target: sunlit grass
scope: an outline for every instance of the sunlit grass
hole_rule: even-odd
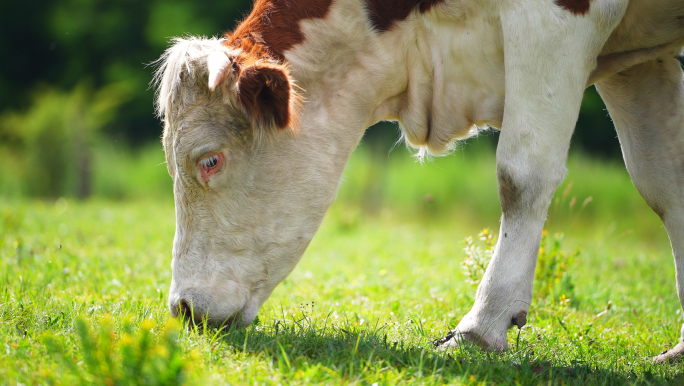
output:
[[[420,166],[409,158],[390,156],[385,164],[368,161],[369,155],[361,152],[352,159],[340,195],[297,269],[280,285],[260,311],[257,323],[245,329],[222,331],[201,326],[188,330],[171,319],[166,304],[170,279],[170,253],[174,229],[173,205],[170,198],[123,201],[95,199],[80,203],[72,200],[40,201],[0,199],[0,383],[108,384],[306,384],[310,383],[359,384],[622,384],[639,383],[662,384],[681,382],[682,364],[652,365],[649,358],[677,342],[682,317],[676,295],[673,263],[664,231],[636,193],[620,165],[597,165],[577,156],[570,159],[568,182],[559,189],[557,206],[552,205],[548,228],[552,232],[563,231],[562,249],[571,253],[578,245],[583,251],[565,271],[574,285],[572,292],[533,303],[526,328],[509,332],[509,353],[486,353],[471,347],[446,353],[434,350],[431,343],[456,325],[472,304],[476,290],[462,271],[464,239],[489,226],[496,234],[499,215],[493,157],[486,149],[479,154],[464,152]],[[380,187],[371,184],[375,167],[389,171]]]

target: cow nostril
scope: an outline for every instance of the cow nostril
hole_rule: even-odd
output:
[[[192,309],[188,303],[185,299],[181,299],[178,306],[179,316],[187,320],[187,319],[192,318]]]

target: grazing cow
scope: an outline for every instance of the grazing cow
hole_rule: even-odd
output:
[[[174,181],[177,226],[174,242],[169,306],[173,315],[190,312],[215,324],[232,323],[248,325],[276,286],[293,270],[333,202],[346,161],[368,126],[383,120],[399,121],[404,139],[421,153],[444,154],[455,140],[469,136],[485,125],[501,129],[497,153],[497,170],[502,216],[500,234],[493,258],[478,289],[475,304],[442,345],[450,348],[466,338],[492,350],[507,350],[506,331],[514,325],[523,326],[532,297],[533,279],[541,233],[552,195],[564,177],[567,152],[585,88],[594,83],[608,107],[620,139],[627,168],[636,187],[663,222],[670,237],[677,270],[678,295],[684,303],[684,87],[678,57],[684,44],[684,0],[256,0],[252,13],[232,32],[220,39],[178,38],[159,61],[157,109],[165,124],[163,140],[169,172]],[[673,349],[655,359],[662,361],[684,354],[684,340]]]

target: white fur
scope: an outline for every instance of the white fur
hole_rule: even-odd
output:
[[[305,104],[300,116],[301,129],[295,137],[271,130],[273,141],[255,147],[261,130],[255,130],[235,103],[235,82],[230,73],[230,61],[240,52],[224,47],[218,39],[177,39],[161,60],[157,109],[166,122],[164,144],[176,197],[177,229],[174,243],[173,278],[169,300],[172,311],[181,299],[189,300],[217,323],[242,310],[242,323],[249,323],[277,284],[294,268],[333,201],[345,163],[368,126],[381,120],[398,120],[408,143],[424,152],[444,154],[454,140],[471,135],[484,125],[502,129],[497,156],[503,212],[499,241],[472,308],[457,327],[458,336],[445,345],[457,345],[460,338],[473,340],[490,349],[507,349],[506,331],[528,310],[541,232],[551,197],[565,175],[566,155],[585,87],[597,81],[618,127],[628,167],[638,188],[652,205],[662,211],[676,258],[680,298],[684,300],[684,203],[680,194],[684,187],[683,104],[681,75],[671,63],[665,77],[652,68],[664,57],[677,55],[683,43],[684,31],[675,17],[684,14],[683,0],[593,0],[588,15],[575,15],[546,0],[450,0],[421,15],[417,11],[382,34],[371,29],[363,0],[336,0],[325,19],[305,19],[299,23],[306,40],[285,53],[291,74],[304,91]],[[211,152],[221,152],[226,159],[222,170],[204,185],[198,177],[197,158]],[[635,71],[633,84],[622,81],[619,71]],[[644,105],[637,96],[653,97],[652,105]],[[648,78],[639,81],[640,65]],[[660,114],[659,106],[673,114]]]

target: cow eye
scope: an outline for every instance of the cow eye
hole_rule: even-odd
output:
[[[209,169],[216,167],[218,165],[219,159],[218,155],[215,155],[208,157],[201,160],[200,163],[204,168]]]
[[[223,162],[223,155],[220,153],[214,153],[216,154],[209,155],[199,160],[198,166],[199,166],[201,177],[203,182],[205,182],[220,169]]]

